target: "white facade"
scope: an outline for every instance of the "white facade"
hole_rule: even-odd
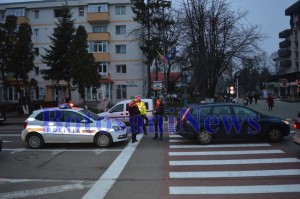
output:
[[[104,101],[114,103],[131,97],[137,95],[145,96],[147,91],[146,80],[146,67],[143,63],[143,55],[139,48],[139,42],[130,34],[132,30],[138,27],[137,23],[133,21],[133,13],[131,9],[132,5],[130,0],[112,0],[108,1],[100,0],[68,0],[67,2],[75,20],[75,27],[83,24],[89,36],[88,41],[90,46],[90,50],[99,64],[99,71],[102,76],[101,83],[101,87],[97,89],[97,100],[92,94],[92,89],[87,89],[87,95],[86,100],[100,103]],[[0,13],[3,16],[8,13],[18,15],[18,20],[23,17],[27,23],[31,25],[33,35],[32,40],[35,50],[39,52],[35,59],[36,70],[32,71],[29,76],[29,80],[33,78],[38,82],[38,88],[33,90],[39,93],[35,97],[34,94],[32,100],[36,100],[43,99],[47,101],[57,100],[57,92],[54,88],[53,82],[44,81],[39,71],[42,69],[46,69],[46,65],[41,62],[41,55],[45,55],[44,48],[48,49],[51,42],[49,38],[52,34],[56,25],[57,19],[55,16],[55,10],[60,9],[66,0],[57,0],[55,1],[45,1],[37,2],[37,1],[22,3],[0,3]],[[75,87],[72,88],[72,101],[76,104],[82,102],[78,94]],[[0,17],[0,23],[5,23],[5,17]]]

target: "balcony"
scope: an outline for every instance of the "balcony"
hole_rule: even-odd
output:
[[[17,24],[19,25],[23,23],[27,23],[28,24],[29,23],[29,19],[25,16],[18,16],[17,19]]]
[[[101,32],[103,33],[88,33],[88,41],[109,41],[110,39],[110,33],[106,32]]]
[[[286,48],[291,46],[291,40],[289,39],[287,39],[279,43],[279,47],[282,48]]]
[[[290,29],[287,29],[279,33],[279,38],[286,38],[290,37],[291,31]]]
[[[289,49],[279,49],[278,52],[279,57],[289,57],[291,54],[291,50]]]
[[[109,21],[110,17],[109,12],[101,12],[97,13],[88,13],[87,16],[87,21],[92,24],[97,23],[109,23]]]
[[[279,66],[282,67],[290,67],[291,65],[291,60],[283,60],[285,61],[280,61],[280,62]]]
[[[105,61],[110,62],[110,53],[106,52],[102,53],[93,53],[93,55],[95,59],[95,61]]]

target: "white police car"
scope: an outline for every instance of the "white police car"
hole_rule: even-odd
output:
[[[35,149],[40,148],[46,143],[94,143],[100,147],[109,147],[114,142],[118,142],[127,140],[127,126],[122,122],[117,120],[101,117],[89,110],[78,108],[72,108],[67,104],[63,104],[58,107],[52,108],[40,109],[33,112],[24,122],[24,129],[22,132],[22,140],[27,143],[27,147]]]

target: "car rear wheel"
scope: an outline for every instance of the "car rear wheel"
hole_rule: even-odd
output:
[[[98,133],[95,139],[95,144],[99,147],[103,148],[108,147],[112,144],[112,140],[111,136],[107,133],[100,133],[99,135]]]
[[[269,141],[274,142],[279,142],[282,138],[282,133],[280,128],[276,127],[272,127],[268,132],[268,137]]]
[[[199,132],[197,136],[197,140],[199,144],[209,144],[211,143],[213,139],[213,135],[211,133],[207,133],[209,132],[202,130],[204,131]]]
[[[36,133],[32,133],[28,135],[27,140],[27,144],[28,148],[36,149],[40,148],[44,145],[44,141],[41,135],[40,135]]]

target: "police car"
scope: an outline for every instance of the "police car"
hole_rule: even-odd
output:
[[[22,140],[27,143],[28,148],[32,148],[35,149],[43,147],[44,143],[94,143],[99,147],[108,147],[113,143],[127,140],[127,127],[123,122],[105,117],[101,117],[89,110],[71,107],[69,104],[63,104],[58,107],[35,110],[24,122],[24,129],[22,132]]]

